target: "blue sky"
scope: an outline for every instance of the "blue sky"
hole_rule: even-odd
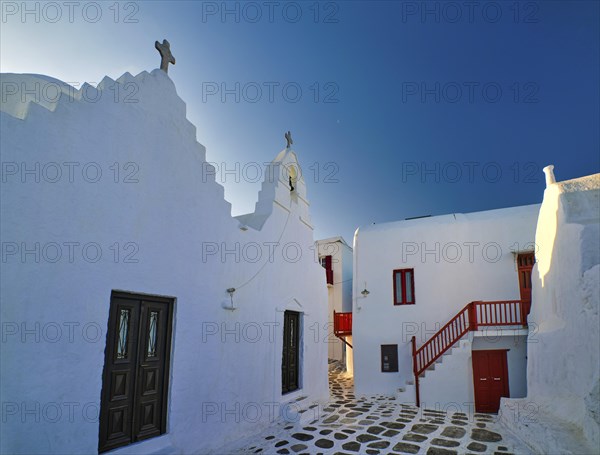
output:
[[[188,117],[197,127],[197,139],[207,147],[207,160],[240,172],[218,175],[235,215],[252,211],[260,187],[245,170],[271,160],[285,145],[284,131],[291,130],[307,183],[313,221],[319,238],[342,234],[349,243],[357,226],[423,215],[475,211],[541,202],[544,187],[543,166],[554,163],[558,181],[599,172],[600,1],[492,2],[413,2],[191,2],[79,2],[70,19],[67,4],[55,2],[61,10],[31,1],[27,6],[33,13],[22,16],[22,3],[2,1],[0,71],[46,74],[68,82],[99,82],[105,74],[115,78],[127,71],[135,73],[156,68],[160,61],[153,42],[167,37],[178,62],[169,72],[188,108]]]

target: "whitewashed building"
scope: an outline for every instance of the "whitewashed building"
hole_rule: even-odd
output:
[[[1,115],[2,183],[1,199],[2,281],[1,395],[2,399],[1,452],[14,454],[121,453],[193,453],[213,451],[237,438],[252,434],[279,418],[296,418],[299,409],[327,397],[327,345],[307,335],[308,326],[327,324],[327,289],[321,266],[313,258],[314,242],[305,182],[299,176],[297,156],[288,143],[267,168],[254,213],[235,218],[196,137],[196,129],[186,118],[186,107],[165,71],[156,70],[104,80],[95,88],[85,84],[79,91],[56,79],[38,75],[2,74],[3,102]]]
[[[334,329],[334,313],[352,313],[352,264],[353,260],[352,249],[340,236],[317,241],[318,254],[319,260],[325,271],[325,277],[328,288],[328,307],[329,319],[327,331],[328,358],[345,362],[348,373],[352,373],[352,357],[351,350],[352,342],[351,335],[336,337]]]
[[[538,453],[598,453],[600,446],[600,319],[600,174],[593,175],[556,183],[550,166],[544,170],[547,174],[547,184],[539,216],[535,240],[538,248],[532,275],[533,303],[529,321],[537,329],[528,346],[527,379],[527,396],[523,399],[502,399],[502,421]]]
[[[355,390],[358,395],[396,394],[401,402],[466,412],[497,412],[501,396],[526,397],[526,346],[528,334],[526,319],[531,301],[531,270],[534,259],[534,238],[539,204],[473,213],[425,217],[362,227],[357,230],[354,239],[353,323],[354,369]]]

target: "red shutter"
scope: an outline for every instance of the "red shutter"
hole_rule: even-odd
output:
[[[332,257],[333,256],[329,255],[325,257],[325,264],[326,274],[327,284],[333,285],[333,278],[332,261]]]

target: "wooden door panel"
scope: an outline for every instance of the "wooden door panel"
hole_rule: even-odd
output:
[[[472,351],[473,374],[475,407],[477,412],[497,413],[499,409],[500,401],[500,397],[509,397],[507,358],[507,350],[483,350],[483,351]]]
[[[290,334],[288,356],[289,354],[289,390],[296,390],[298,387],[298,344],[297,340],[298,336],[298,320],[297,315],[292,315],[290,318]]]
[[[142,367],[142,382],[141,386],[140,395],[143,397],[151,395],[156,395],[158,392],[158,379],[159,373],[158,368],[148,368]]]
[[[299,336],[300,322],[299,313],[291,311],[285,311],[284,316],[283,341],[282,354],[282,393],[287,393],[299,389],[299,348],[300,334]]]
[[[110,388],[111,392],[110,397],[110,402],[115,402],[121,400],[128,400],[130,397],[131,380],[131,376],[128,370],[122,371],[116,371],[112,371],[110,382],[111,380]]]
[[[533,266],[535,262],[535,258],[534,253],[522,253],[517,256],[518,273],[520,292],[520,299],[530,302],[531,300],[531,274]]]
[[[503,354],[506,354],[501,351],[493,351],[488,353],[487,359],[489,367],[489,392],[490,390],[489,404],[490,408],[496,413],[499,408],[500,402],[500,398],[504,396],[505,384],[506,381],[504,369]]]
[[[166,401],[167,397],[172,317],[172,300],[161,298],[152,299],[131,294],[112,293],[105,361],[100,419],[100,428],[99,451],[103,452],[166,432]]]
[[[103,383],[107,391],[103,396],[100,421],[100,433],[101,449],[109,450],[127,443],[131,440],[132,436],[131,426],[134,391],[134,381],[136,365],[137,336],[138,324],[136,315],[137,309],[135,303],[129,300],[117,298],[112,301],[109,316],[109,329],[105,354],[105,369],[103,377]]]
[[[137,413],[135,421],[137,425],[136,432],[136,440],[141,440],[160,435],[161,434],[160,425],[160,411],[157,400],[143,400],[137,407]]]

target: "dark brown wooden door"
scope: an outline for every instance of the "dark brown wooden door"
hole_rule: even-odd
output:
[[[517,256],[518,273],[519,277],[520,295],[520,299],[531,303],[531,276],[532,268],[535,262],[534,253],[522,253]]]
[[[507,350],[484,350],[482,351],[473,351],[472,356],[474,383],[475,406],[476,412],[489,413],[498,413],[500,402],[500,397],[509,397],[508,369],[507,364]]]
[[[299,389],[299,367],[300,313],[291,311],[285,311],[284,316],[282,366],[282,393],[287,393]]]
[[[113,293],[111,299],[104,367],[100,421],[99,453],[165,433],[169,368],[173,303],[172,299],[121,293]]]

